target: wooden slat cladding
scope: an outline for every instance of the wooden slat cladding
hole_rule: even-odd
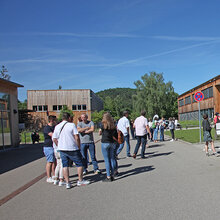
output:
[[[201,84],[200,88],[199,86],[198,86],[183,94],[179,96],[178,101],[178,109],[179,115],[183,113],[198,111],[198,104],[197,102],[193,102],[193,96],[196,92],[200,92],[211,87],[213,88],[213,96],[205,99],[204,100],[200,102],[200,106],[201,110],[206,109],[214,109],[214,112],[220,112],[220,75],[210,80],[205,83]],[[191,102],[190,104],[186,104],[185,101],[186,98],[190,96],[191,98]],[[179,106],[180,100],[184,100],[184,104],[183,106]]]

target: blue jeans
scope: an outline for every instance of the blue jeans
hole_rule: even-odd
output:
[[[119,146],[119,144],[118,143],[114,143],[113,146],[114,152],[114,156],[115,160],[113,164],[114,170],[117,171],[118,169],[118,163],[116,158],[117,154],[116,153]]]
[[[163,127],[161,128],[160,129],[160,141],[164,141],[164,127]]]
[[[153,140],[156,141],[157,141],[158,137],[158,128],[156,128],[155,130],[154,128]]]
[[[84,172],[88,167],[88,163],[87,159],[88,151],[89,149],[91,159],[92,161],[93,167],[95,172],[98,168],[98,163],[96,159],[95,147],[94,143],[90,143],[84,144],[82,142],[81,147],[81,153],[84,159],[85,161],[86,159],[86,162],[84,166]]]
[[[147,140],[147,135],[143,135],[145,136],[136,136],[137,142],[134,152],[135,155],[137,155],[137,153],[141,144],[142,144],[141,157],[143,158],[145,155],[145,151]]]
[[[115,159],[113,143],[101,143],[102,153],[104,158],[105,164],[106,169],[107,177],[111,177],[109,176],[114,175],[114,163]]]
[[[60,151],[60,155],[62,162],[63,167],[69,167],[69,160],[73,161],[76,165],[78,167],[83,167],[83,163],[84,164],[82,156],[80,150],[76,150],[78,151]]]
[[[119,155],[119,154],[122,150],[124,146],[125,141],[126,142],[127,148],[127,156],[130,156],[130,140],[129,142],[130,137],[129,134],[126,136],[124,136],[124,142],[121,144],[120,145],[118,149],[117,148],[117,153],[115,154]]]

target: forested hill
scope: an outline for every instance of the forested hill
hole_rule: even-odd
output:
[[[130,100],[127,100],[132,98],[132,95],[136,94],[136,89],[126,88],[114,88],[112,89],[107,89],[96,93],[98,96],[104,100],[108,96],[113,99],[117,97],[119,95],[123,100],[128,101]]]
[[[117,118],[121,118],[119,117],[122,116],[122,112],[125,110],[127,110],[130,112],[134,111],[133,110],[133,106],[132,97],[134,95],[136,95],[136,89],[126,88],[116,88],[114,89],[109,89],[102,91],[96,93],[99,97],[103,99],[104,103],[104,110],[106,111],[110,111],[113,117]]]

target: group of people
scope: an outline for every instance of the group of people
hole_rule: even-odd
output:
[[[48,116],[48,123],[44,129],[44,136],[45,140],[44,147],[44,153],[47,159],[46,170],[48,183],[54,183],[55,185],[64,186],[69,190],[72,186],[69,179],[69,167],[72,162],[76,165],[78,176],[77,187],[91,183],[87,180],[82,179],[88,172],[89,157],[88,152],[89,152],[95,174],[101,174],[96,157],[96,152],[93,134],[94,130],[94,123],[88,120],[88,116],[83,113],[79,119],[77,126],[73,123],[73,119],[68,112],[64,112],[62,116],[62,121],[58,124],[55,116]],[[145,150],[147,143],[147,137],[151,140],[157,141],[158,130],[160,133],[160,140],[164,140],[165,119],[158,120],[158,116],[154,117],[152,122],[147,120],[145,111],[142,111],[140,116],[134,121],[132,126],[135,132],[135,138],[138,140],[132,156],[130,152],[130,133],[129,133],[131,126],[128,118],[129,116],[128,110],[123,112],[123,117],[116,123],[110,113],[104,113],[100,129],[99,130],[99,135],[101,135],[101,148],[105,163],[106,173],[106,177],[102,182],[112,182],[118,174],[118,161],[117,163],[118,156],[124,147],[126,142],[127,148],[126,152],[128,157],[136,158],[140,146],[142,145],[141,152],[141,159],[145,158]],[[119,144],[118,135],[119,130],[123,135],[123,141]],[[173,130],[172,125],[173,121],[170,119],[170,129]]]

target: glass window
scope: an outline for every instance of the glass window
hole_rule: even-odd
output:
[[[42,109],[42,106],[38,106],[38,111],[42,111],[43,107]]]
[[[192,102],[195,103],[196,101],[194,96],[196,95],[194,93],[192,96]]]
[[[189,96],[185,98],[185,104],[188,105],[186,104],[191,104],[191,96]]]
[[[59,111],[63,110],[62,109],[62,105],[59,105],[58,108]]]
[[[180,108],[182,106],[184,106],[184,99],[180,99],[182,100],[179,100],[179,104]]]
[[[78,105],[78,110],[81,110],[81,105]]]
[[[204,99],[207,99],[213,97],[213,87],[209,87],[209,88],[202,90],[202,92],[204,95]]]
[[[47,111],[48,110],[48,106],[46,105],[43,106],[43,111]]]
[[[82,105],[82,109],[85,110],[87,110],[86,105]]]
[[[37,106],[33,106],[33,111],[37,111]]]
[[[76,105],[72,105],[72,110],[77,110],[77,106]]]
[[[57,111],[57,105],[53,105],[53,111]]]

